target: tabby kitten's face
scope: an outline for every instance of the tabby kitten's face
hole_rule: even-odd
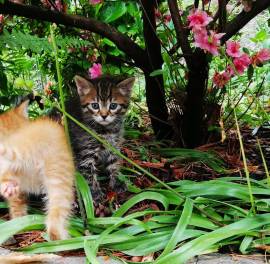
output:
[[[129,78],[122,81],[118,83],[113,82],[109,77],[103,77],[90,81],[80,76],[76,75],[74,78],[77,88],[78,93],[80,98],[80,102],[84,113],[89,115],[94,121],[101,125],[106,126],[114,122],[118,118],[124,115],[127,109],[129,102],[132,87],[136,78]]]

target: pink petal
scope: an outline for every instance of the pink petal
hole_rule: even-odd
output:
[[[236,69],[239,74],[243,74],[244,70],[250,65],[251,61],[250,57],[248,55],[244,53],[245,54],[243,54],[239,57],[238,58],[234,58],[233,62]]]
[[[91,78],[92,79],[100,77],[102,74],[102,65],[98,63],[96,64],[95,62],[92,67],[88,69],[90,70],[88,71]]]
[[[226,48],[227,46],[226,50],[227,54],[231,57],[240,57],[240,44],[238,42],[228,41],[226,43]]]
[[[89,4],[94,5],[98,5],[96,4],[102,3],[103,0],[89,0]]]
[[[204,11],[203,11],[196,9],[198,10],[192,11],[191,10],[189,17],[188,15],[189,27],[193,28],[196,27],[198,28],[205,27],[213,20],[208,14]]]

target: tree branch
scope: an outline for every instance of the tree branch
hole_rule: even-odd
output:
[[[86,18],[81,16],[64,14],[64,13],[53,11],[35,6],[31,5],[25,5],[13,3],[14,2],[5,1],[5,3],[0,5],[0,13],[5,14],[15,15],[37,20],[46,21],[67,26],[75,27],[93,32],[109,39],[114,42],[116,46],[134,60],[137,66],[144,70],[146,68],[148,68],[145,51],[134,42],[130,38],[116,30],[115,28],[105,23],[96,20],[92,18]]]
[[[178,42],[181,48],[188,66],[191,65],[192,61],[191,60],[191,56],[193,53],[189,43],[187,34],[181,19],[177,2],[176,0],[168,0],[168,3],[171,15],[174,25]]]
[[[219,32],[223,32],[225,28],[227,21],[227,14],[226,10],[227,0],[218,0],[218,4],[219,6],[218,11],[219,21],[219,25],[218,30]]]
[[[261,12],[269,7],[270,7],[270,0],[256,0],[258,1],[251,3],[254,5],[253,6],[250,12],[247,12],[243,11],[229,23],[226,25],[225,30],[225,35],[222,37],[221,42],[222,43],[226,42],[229,39],[234,35],[241,29],[251,20],[257,15]]]

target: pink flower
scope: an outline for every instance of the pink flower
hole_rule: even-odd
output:
[[[161,12],[157,9],[155,9],[155,17],[159,19],[163,16],[162,15]]]
[[[198,10],[194,10],[196,11],[191,11],[189,17],[188,15],[189,27],[194,28],[199,28],[206,27],[213,19],[204,11]]]
[[[194,39],[195,43],[194,43],[196,47],[198,47],[202,49],[206,49],[208,41],[208,34],[206,29],[202,28],[203,29],[196,29],[194,32]]]
[[[218,55],[218,48],[220,44],[220,38],[225,34],[221,33],[218,34],[213,31],[210,31],[210,37],[208,34],[206,30],[207,29],[199,29],[201,30],[196,29],[194,32],[195,46],[205,50],[206,51],[207,51],[213,55]]]
[[[0,24],[3,24],[4,20],[4,15],[0,14]]]
[[[94,5],[98,5],[96,4],[102,3],[103,0],[89,0],[89,4]]]
[[[254,55],[252,57],[252,64],[254,65],[258,65],[263,64],[263,62],[270,60],[270,49],[265,48],[263,49],[262,49]]]
[[[229,56],[232,57],[237,58],[235,57],[240,57],[240,53],[239,48],[240,50],[240,44],[237,42],[231,41],[227,41],[226,44],[226,51]]]
[[[228,65],[226,69],[225,68],[225,72],[227,72],[228,76],[231,77],[235,75],[235,71],[231,65]]]
[[[221,88],[225,86],[228,82],[230,80],[230,76],[229,76],[228,72],[225,71],[221,73],[215,72],[215,73],[213,77],[213,82],[217,87]]]
[[[58,11],[62,11],[63,9],[63,5],[61,1],[62,0],[55,0],[55,5]]]
[[[244,53],[245,54],[242,54],[239,58],[235,58],[233,61],[235,67],[237,72],[239,73],[237,74],[243,74],[244,70],[250,65],[251,61],[250,57],[248,55]]]
[[[167,14],[166,16],[165,14],[163,18],[165,23],[169,23],[171,20],[171,15]]]
[[[94,63],[92,67],[90,68],[89,68],[88,72],[91,78],[92,79],[96,78],[102,75],[102,65],[98,63]]]

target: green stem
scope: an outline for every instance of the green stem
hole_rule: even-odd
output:
[[[234,108],[234,114],[236,125],[238,137],[239,139],[240,147],[243,159],[245,173],[247,181],[249,193],[250,198],[251,208],[254,214],[255,215],[256,215],[255,204],[253,195],[252,190],[250,179],[250,176],[247,164],[247,162],[244,149],[242,138],[238,122],[235,110]]]
[[[269,172],[265,158],[262,150],[260,142],[258,138],[259,137],[256,137],[257,143],[259,148],[263,163],[265,171],[267,178],[268,187],[270,187],[270,177]]]
[[[54,25],[50,25],[50,32],[52,44],[53,49],[54,53],[56,68],[58,84],[58,88],[60,97],[60,104],[65,114],[65,101],[63,89],[63,85],[61,72],[58,58],[58,50],[55,39],[54,32]],[[75,182],[75,186],[77,194],[80,212],[84,223],[85,229],[87,226],[87,221],[84,209],[81,195],[78,186],[77,182]],[[63,118],[64,128],[70,151],[72,151],[70,138],[68,129],[68,125],[66,116],[64,113]]]
[[[60,67],[58,57],[59,59],[58,52],[58,48],[56,44],[54,33],[54,28],[53,30],[54,25],[51,25],[50,28],[51,41],[52,43],[54,53],[56,69],[58,82],[58,87],[60,98],[60,103],[61,107],[65,112],[65,102],[63,89],[63,85]],[[63,115],[63,120],[66,136],[70,147],[70,139],[68,130],[68,126],[67,119],[65,115]]]

